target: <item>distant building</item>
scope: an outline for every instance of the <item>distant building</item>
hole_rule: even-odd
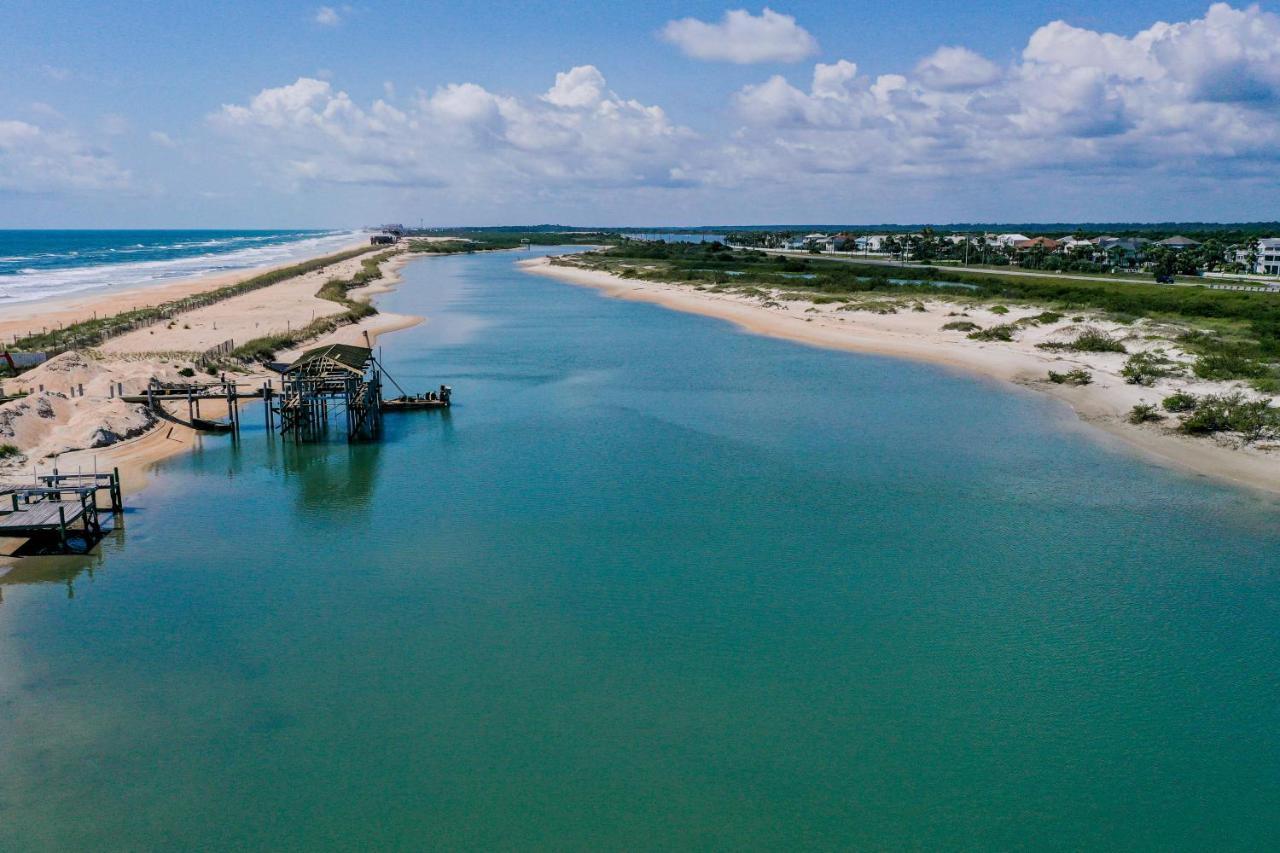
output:
[[[1158,241],[1157,245],[1177,251],[1200,246],[1200,243],[1184,236],[1179,235]]]
[[[381,233],[370,236],[370,245],[392,245],[399,241],[398,235],[387,233]]]
[[[1043,237],[1038,237],[1016,242],[1012,247],[1020,251],[1024,251],[1036,248],[1042,248],[1049,252],[1057,252],[1061,247],[1061,243],[1051,238]]]
[[[1099,237],[1096,242],[1100,260],[1107,261],[1115,261],[1130,267],[1136,266],[1145,260],[1146,251],[1151,241],[1144,238],[1131,238]]]
[[[1027,235],[1015,233],[997,235],[989,240],[991,242],[1006,247],[1012,247],[1021,242],[1024,242],[1030,239]]]
[[[1077,239],[1072,236],[1064,236],[1058,240],[1061,250],[1065,252],[1069,252],[1076,249],[1083,249],[1085,248],[1092,249],[1094,245],[1090,240],[1084,239]]]
[[[1261,275],[1280,275],[1280,238],[1265,238],[1257,241],[1254,248],[1256,253],[1253,265],[1249,272]],[[1248,266],[1250,259],[1250,250],[1246,248],[1236,251],[1236,262]]]

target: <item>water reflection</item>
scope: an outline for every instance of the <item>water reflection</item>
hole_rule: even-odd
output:
[[[300,443],[277,437],[272,437],[269,457],[274,459],[271,469],[293,484],[297,507],[311,513],[319,512],[331,517],[348,516],[353,513],[362,518],[367,514],[378,478],[383,441],[350,443],[340,436],[330,441]]]
[[[77,581],[84,574],[89,584],[93,582],[95,572],[104,565],[106,552],[122,549],[125,539],[125,529],[117,525],[114,529],[108,530],[97,547],[87,554],[48,556],[29,556],[18,559],[8,571],[0,576],[0,602],[3,602],[5,587],[45,584],[61,584],[65,586],[67,598],[75,598]]]

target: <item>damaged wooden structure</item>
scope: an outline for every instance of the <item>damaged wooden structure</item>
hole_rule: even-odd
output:
[[[120,522],[124,507],[118,468],[109,473],[85,473],[63,474],[55,470],[50,474],[36,475],[33,484],[10,487],[0,492],[0,537],[25,541],[40,553],[87,553],[104,537],[103,512],[110,512]],[[101,506],[101,495],[106,497],[107,507]]]
[[[380,436],[382,427],[382,371],[370,348],[341,344],[332,344],[305,351],[282,371],[282,386],[277,410],[281,435],[292,435],[297,441],[316,440],[329,428],[331,415],[340,412],[345,416],[346,433],[349,441],[373,440]]]
[[[260,388],[246,388],[224,375],[219,381],[179,383],[166,383],[152,377],[143,395],[120,395],[125,402],[146,404],[151,411],[161,418],[199,431],[212,432],[238,432],[240,427],[240,401],[258,398],[269,399],[271,392],[268,382]],[[201,401],[206,402],[218,401],[225,404],[226,419],[215,419],[202,416]],[[180,404],[186,402],[187,420],[182,420],[164,404]]]

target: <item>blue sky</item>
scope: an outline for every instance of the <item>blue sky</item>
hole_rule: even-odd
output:
[[[1187,3],[1013,2],[995,8],[916,0],[885,4],[801,2],[759,6],[698,2],[509,4],[473,3],[65,3],[10,4],[0,11],[0,227],[345,226],[395,219],[441,224],[564,222],[591,224],[1063,220],[1272,219],[1280,179],[1280,20],[1270,7]]]

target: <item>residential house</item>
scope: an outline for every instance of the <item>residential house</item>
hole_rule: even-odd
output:
[[[1130,268],[1138,266],[1145,261],[1146,252],[1151,241],[1144,238],[1131,238],[1101,237],[1094,242],[1097,248],[1097,259],[1103,262],[1109,262]]]
[[[1027,235],[1015,233],[1009,234],[1002,234],[989,238],[989,242],[1003,246],[1007,248],[1015,246],[1017,243],[1026,241],[1030,239]]]
[[[1015,243],[1012,247],[1020,251],[1025,251],[1037,248],[1041,248],[1048,252],[1057,252],[1061,247],[1061,243],[1054,239],[1046,237],[1036,237]]]
[[[1253,267],[1249,272],[1261,275],[1280,275],[1280,238],[1265,238],[1257,241],[1255,245],[1256,256],[1255,254]],[[1247,248],[1236,251],[1236,262],[1248,265],[1250,252]]]
[[[1201,245],[1198,241],[1179,235],[1158,241],[1157,245],[1176,251],[1197,247]]]

